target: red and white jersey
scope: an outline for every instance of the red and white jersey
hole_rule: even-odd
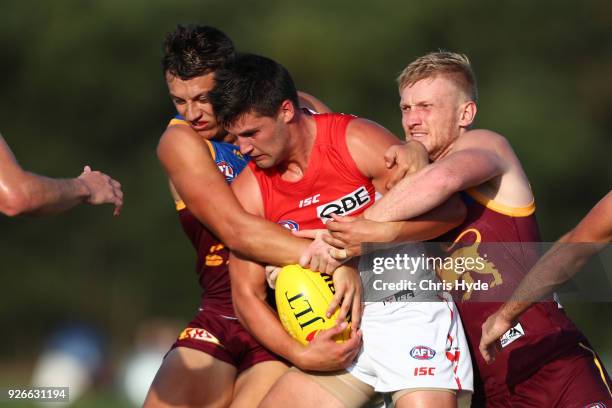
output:
[[[265,218],[278,223],[292,230],[315,229],[324,228],[324,223],[335,213],[341,215],[358,215],[374,203],[375,191],[370,179],[363,175],[358,168],[348,150],[346,142],[346,127],[356,116],[333,113],[312,115],[316,122],[316,136],[306,171],[302,179],[296,182],[289,182],[282,179],[277,169],[260,169],[251,161],[249,165],[259,184],[263,200]]]

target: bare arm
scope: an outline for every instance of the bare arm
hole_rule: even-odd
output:
[[[24,214],[31,215],[50,215],[64,211],[81,203],[97,204],[110,203],[115,204],[115,214],[118,214],[123,202],[123,196],[119,183],[103,173],[92,171],[87,167],[79,177],[70,179],[57,179],[40,176],[22,169],[4,139],[0,135],[0,211],[6,215],[13,216]]]
[[[560,285],[572,278],[589,259],[612,240],[612,193],[608,193],[581,221],[574,229],[564,236],[542,257],[525,277],[514,292],[510,300],[501,307],[499,312],[504,319],[510,321],[516,320],[529,306],[550,294]]]
[[[324,241],[335,247],[343,249],[347,252],[332,251],[332,255],[342,258],[360,255],[361,246],[362,242],[396,242],[425,241],[434,239],[461,224],[466,214],[466,208],[458,196],[453,195],[449,200],[428,213],[409,220],[396,222],[378,222],[358,217],[344,217],[334,216],[334,220],[327,223],[327,227],[330,232],[330,236],[324,236]]]
[[[424,214],[400,223],[401,227],[398,233],[391,242],[424,241],[434,239],[440,236],[461,224],[465,218],[467,211],[465,206],[458,195],[454,194],[439,206]]]
[[[244,327],[251,333],[266,347],[290,361],[297,361],[302,348],[300,344],[292,338],[288,334],[280,324],[275,312],[266,301],[266,289],[265,274],[261,265],[240,257],[232,253],[229,264],[231,282],[232,286],[232,299],[236,315]]]
[[[489,362],[494,360],[498,339],[508,330],[515,325],[518,318],[534,303],[549,295],[560,285],[573,277],[590,258],[612,240],[612,193],[609,192],[582,220],[573,230],[563,236],[534,266],[521,282],[509,300],[495,313],[488,318],[483,325],[483,332],[479,348],[485,360]]]
[[[252,257],[262,262],[277,265],[284,265],[298,263],[301,253],[308,247],[309,241],[292,236],[285,228],[245,211],[218,170],[206,145],[198,134],[185,125],[175,125],[169,127],[160,140],[157,151],[158,157],[176,190],[191,212],[232,250],[243,256]],[[249,176],[241,174],[234,183],[239,183],[239,179]],[[251,173],[247,167],[242,173]]]
[[[450,198],[452,194],[482,184],[507,171],[508,165],[500,156],[495,148],[480,147],[475,139],[467,146],[450,154],[446,157],[408,176],[396,184],[394,188],[373,206],[366,211],[366,218],[381,221],[393,221],[409,219],[427,212],[440,205]]]

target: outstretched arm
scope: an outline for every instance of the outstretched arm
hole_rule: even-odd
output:
[[[534,303],[549,295],[560,285],[573,277],[590,258],[604,247],[607,243],[612,241],[612,192],[608,192],[574,229],[562,237],[534,266],[521,282],[509,300],[495,313],[488,318],[483,325],[483,331],[480,346],[480,350],[486,362],[493,361],[497,350],[497,342],[504,333],[516,324],[517,319]]]
[[[506,148],[495,144],[502,145],[505,141],[499,136],[492,140],[482,139],[494,145],[488,148],[478,146],[479,140],[473,137],[463,149],[456,151],[424,168],[406,177],[396,184],[394,188],[373,206],[366,211],[366,218],[379,221],[396,221],[410,219],[428,212],[448,200],[453,194],[481,184],[503,174],[508,168],[508,163],[500,157],[496,150]],[[471,132],[474,137],[479,132],[487,136],[488,131],[479,130]]]
[[[87,166],[79,177],[70,179],[56,179],[42,176],[22,170],[5,140],[0,135],[0,211],[6,215],[13,216],[24,214],[29,215],[49,215],[61,212],[81,203],[98,204],[110,203],[115,205],[115,215],[118,215],[123,202],[123,194],[119,183],[101,172],[93,171]]]
[[[359,217],[347,217],[333,216],[334,219],[326,224],[330,234],[324,237],[325,242],[337,248],[341,248],[345,250],[339,258],[355,256],[360,254],[362,242],[398,242],[425,241],[437,238],[461,223],[467,214],[465,206],[457,195],[453,195],[446,202],[425,214],[406,221],[386,222],[378,222]],[[338,254],[337,250],[333,251],[332,255]]]

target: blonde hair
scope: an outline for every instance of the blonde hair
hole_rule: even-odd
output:
[[[422,79],[435,77],[439,75],[444,75],[453,82],[465,93],[467,97],[476,102],[478,98],[478,93],[475,76],[467,56],[462,54],[445,51],[432,52],[418,58],[407,66],[402,72],[397,79],[400,93],[406,87],[412,85]]]

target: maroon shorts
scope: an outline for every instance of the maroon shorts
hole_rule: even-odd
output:
[[[243,327],[235,317],[228,316],[209,310],[201,310],[182,332],[171,348],[184,347],[199,350],[236,367],[239,373],[261,362],[268,361],[282,361],[280,358],[260,345]]]
[[[495,395],[487,396],[485,405],[474,400],[472,405],[477,407],[484,406],[488,408],[507,407],[530,407],[599,408],[612,407],[612,399],[610,378],[597,355],[592,351],[589,344],[585,342],[581,342],[571,351],[547,363],[526,380],[514,386],[511,390]]]

